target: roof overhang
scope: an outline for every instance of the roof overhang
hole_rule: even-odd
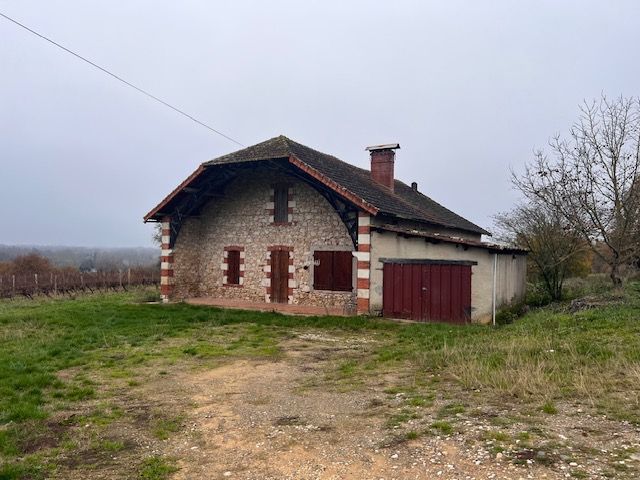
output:
[[[201,165],[171,192],[155,207],[143,217],[145,223],[149,221],[158,221],[161,219],[155,218],[162,210],[169,203],[177,196],[192,184],[204,171],[207,167]]]
[[[478,261],[464,260],[451,260],[433,259],[411,258],[384,258],[384,257],[377,260],[383,264],[388,263],[398,264],[415,265],[456,265],[473,266],[478,264]]]
[[[431,243],[447,243],[460,245],[467,248],[471,247],[484,249],[493,253],[500,253],[520,255],[524,255],[529,254],[527,250],[515,247],[506,246],[479,241],[471,240],[460,237],[456,237],[434,233],[422,232],[423,231],[405,229],[389,225],[375,225],[370,228],[374,231],[385,232],[391,232],[401,236],[422,238]]]
[[[373,215],[378,214],[378,209],[355,194],[293,155],[285,159],[292,166],[316,180],[335,193],[364,211]],[[170,214],[171,207],[166,208],[182,194],[188,193],[193,184],[199,180],[204,175],[207,170],[215,167],[220,168],[241,164],[241,162],[217,165],[215,164],[202,164],[170,193],[157,205],[143,217],[144,222],[155,221],[162,221],[162,217]],[[273,159],[254,160],[257,162],[282,159],[273,158]]]

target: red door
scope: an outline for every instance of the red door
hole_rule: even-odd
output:
[[[288,303],[288,283],[289,255],[289,251],[283,250],[271,250],[271,303]]]
[[[385,263],[383,271],[383,314],[387,317],[408,319],[420,321],[437,321],[453,323],[465,323],[470,320],[471,306],[471,263],[452,263],[416,261],[410,262]]]

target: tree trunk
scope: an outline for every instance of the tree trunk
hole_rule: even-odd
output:
[[[622,286],[622,279],[619,274],[619,266],[617,262],[615,262],[611,265],[610,278],[614,286],[614,287],[618,287]]]

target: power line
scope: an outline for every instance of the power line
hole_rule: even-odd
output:
[[[26,30],[36,36],[44,40],[68,53],[85,62],[97,69],[150,98],[158,102],[191,120],[196,123],[240,146],[244,146],[243,144],[229,136],[199,120],[191,115],[161,99],[145,90],[131,83],[101,66],[88,59],[64,46],[45,36],[1,12],[0,16]]]

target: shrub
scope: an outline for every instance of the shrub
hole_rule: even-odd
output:
[[[533,307],[541,307],[547,305],[552,301],[551,297],[548,293],[544,286],[539,283],[529,283],[527,286],[527,290],[525,302],[528,306]]]
[[[526,303],[522,302],[519,302],[500,309],[496,314],[495,325],[505,325],[513,323],[517,319],[525,314],[528,310]]]

